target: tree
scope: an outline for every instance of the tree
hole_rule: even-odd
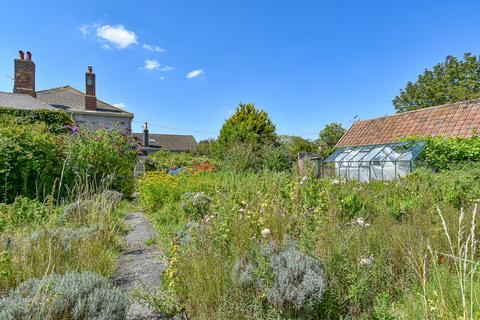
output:
[[[333,152],[337,143],[345,133],[345,130],[340,123],[334,123],[327,124],[324,128],[319,134],[319,138],[318,142],[320,150],[320,157],[325,158]]]
[[[318,151],[318,147],[315,143],[311,141],[298,136],[289,136],[285,135],[280,137],[282,143],[292,156],[296,157],[299,153],[304,152],[306,152],[313,153]]]
[[[432,71],[425,69],[424,73],[420,75],[415,83],[408,82],[405,88],[400,90],[400,94],[393,99],[392,101],[397,113],[450,103],[466,100],[480,98],[480,59],[470,53],[465,53],[462,61],[453,56],[447,56],[444,63],[440,63],[434,66]]]
[[[237,108],[235,114],[225,122],[221,130],[218,140],[218,146],[221,150],[225,150],[236,144],[243,143],[251,144],[252,146],[259,147],[265,145],[272,145],[277,144],[277,136],[275,132],[276,128],[273,122],[269,119],[268,115],[265,111],[257,109],[254,104],[248,103],[250,104],[240,104]]]

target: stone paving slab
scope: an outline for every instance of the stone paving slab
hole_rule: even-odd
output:
[[[157,235],[153,227],[140,212],[134,212],[129,214],[125,218],[125,222],[128,232],[125,238],[125,249],[119,260],[117,273],[115,277],[115,282],[125,294],[130,295],[136,290],[153,292],[161,286],[161,277],[166,267],[166,263],[163,255],[159,249],[154,245],[147,245],[148,242],[157,238]],[[162,319],[161,315],[155,313],[146,305],[141,302],[134,299],[131,303],[127,315],[127,319],[137,319],[141,320]]]

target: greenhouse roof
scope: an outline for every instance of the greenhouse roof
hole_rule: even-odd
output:
[[[426,142],[422,141],[411,141],[407,142],[402,142],[383,144],[376,144],[360,146],[339,148],[323,161],[325,163],[333,162],[337,163],[339,162],[343,163],[388,162],[409,162],[414,160],[421,152],[425,148]]]

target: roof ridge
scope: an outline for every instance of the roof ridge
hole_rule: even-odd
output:
[[[388,118],[407,114],[426,111],[427,110],[436,109],[434,108],[450,107],[461,104],[473,104],[476,102],[480,103],[480,98],[475,99],[465,100],[454,102],[455,103],[450,103],[434,106],[412,110],[407,111],[398,113],[371,118],[354,122],[354,124],[356,123],[370,121],[384,118]]]
[[[76,89],[69,85],[64,85],[66,86],[61,86],[48,89],[47,89],[36,91],[36,93],[43,93],[56,90],[63,89],[71,88],[75,90],[76,90]]]
[[[155,133],[149,132],[149,135],[156,135],[173,136],[190,137],[194,137],[194,135],[190,134],[175,134],[159,133]],[[143,134],[143,132],[134,132],[131,134]]]

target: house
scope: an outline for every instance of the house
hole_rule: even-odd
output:
[[[159,134],[149,133],[148,125],[149,124],[145,123],[143,133],[133,133],[132,135],[136,137],[136,139],[142,143],[147,153],[151,153],[155,152],[159,150],[165,150],[175,152],[187,152],[196,150],[198,145],[195,139],[192,135]]]
[[[28,51],[26,58],[24,52],[19,50],[19,58],[14,60],[14,85],[13,92],[0,92],[0,107],[28,110],[32,110],[45,109],[54,111],[57,110],[62,110],[71,115],[76,124],[80,126],[88,126],[94,128],[98,128],[103,127],[110,128],[114,127],[124,129],[128,132],[131,132],[131,123],[133,118],[133,114],[96,98],[96,76],[91,66],[89,66],[85,75],[85,80],[86,84],[85,93],[69,85],[46,90],[36,91],[35,84],[35,76],[36,68],[35,64],[32,60],[32,55]]]
[[[411,111],[383,117],[355,122],[339,141],[337,145],[338,149],[322,162],[322,175],[335,175],[347,180],[352,179],[363,181],[376,180],[389,180],[403,176],[414,170],[416,161],[426,144],[421,138],[440,136],[451,137],[470,137],[480,132],[480,99],[477,99]],[[419,141],[403,141],[408,137],[418,137]]]

